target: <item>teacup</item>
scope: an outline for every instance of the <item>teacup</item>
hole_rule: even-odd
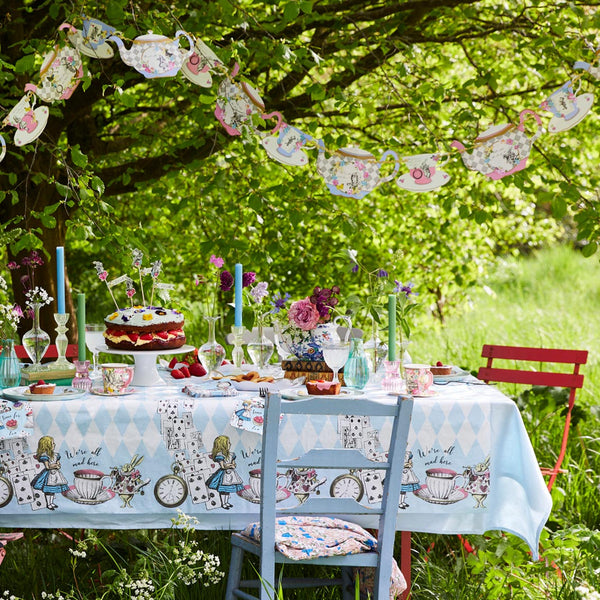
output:
[[[448,174],[438,170],[440,166],[440,155],[435,153],[430,154],[420,154],[401,158],[409,170],[408,174],[402,174],[397,180],[397,184],[402,188],[411,191],[429,191],[446,184],[450,179]]]
[[[10,125],[16,128],[15,138],[15,145],[20,146],[31,142],[39,137],[44,130],[48,119],[49,112],[48,107],[42,106],[34,109],[35,103],[35,96],[30,93],[26,93],[12,109],[4,120],[4,125]]]
[[[74,472],[74,480],[76,491],[81,499],[90,500],[96,499],[103,489],[103,485],[104,479],[112,480],[110,476],[105,474],[100,471],[93,469],[82,469]]]
[[[211,87],[212,83],[211,71],[215,70],[218,67],[224,65],[218,57],[202,40],[196,39],[192,54],[184,61],[181,70],[185,77],[194,83],[203,87]]]
[[[104,393],[111,394],[120,394],[126,391],[132,380],[134,375],[134,366],[122,363],[106,363],[101,365],[104,391]]]
[[[429,366],[424,364],[405,364],[404,367],[407,392],[413,395],[418,396],[427,395],[433,382],[433,376]]]
[[[593,94],[584,94],[578,98],[571,81],[568,81],[559,88],[540,104],[540,108],[549,111],[554,115],[548,126],[548,132],[553,133],[562,132],[572,128],[583,119],[590,109],[593,101]]]
[[[253,495],[257,498],[259,498],[261,494],[261,469],[255,469],[250,471],[249,472],[249,481],[251,490]]]
[[[313,139],[310,135],[304,133],[297,128],[284,122],[280,118],[278,123],[269,136],[264,137],[261,141],[266,151],[270,157],[284,164],[295,166],[302,166],[308,164],[308,158],[303,149],[305,145]],[[269,118],[273,116],[277,116],[281,117],[280,113],[271,113],[268,115],[263,115],[263,118]]]
[[[427,488],[432,498],[442,500],[447,500],[456,486],[456,481],[457,477],[463,477],[452,470],[447,468],[432,468],[426,470],[426,482]]]

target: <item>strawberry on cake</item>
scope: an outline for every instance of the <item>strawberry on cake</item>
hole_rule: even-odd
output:
[[[127,308],[121,308],[105,317],[104,321],[106,328],[104,335],[108,347],[116,349],[129,350],[162,350],[179,348],[185,344],[186,340],[183,330],[184,322],[184,315],[179,310],[160,307],[148,306],[134,306]]]

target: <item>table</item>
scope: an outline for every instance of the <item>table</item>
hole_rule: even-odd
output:
[[[235,397],[193,398],[181,392],[188,379],[174,385],[140,388],[132,395],[115,398],[87,395],[68,400],[24,403],[16,407],[6,399],[0,406],[0,425],[5,426],[10,415],[23,410],[21,431],[0,427],[0,527],[148,528],[170,527],[178,509],[197,518],[202,529],[238,529],[257,517],[260,476],[260,398],[257,393],[244,392]],[[551,501],[516,405],[493,386],[454,383],[433,388],[436,395],[415,400],[404,479],[406,493],[398,512],[398,530],[438,533],[482,533],[495,529],[510,532],[525,540],[536,558],[539,536],[551,510]],[[389,424],[352,414],[350,398],[348,415],[338,419],[324,418],[318,422],[303,418],[284,422],[284,448],[290,457],[321,444],[335,443],[362,449],[375,460],[383,456],[381,443],[389,439]],[[281,473],[277,490],[282,507],[293,504],[311,494],[361,494],[364,502],[378,502],[382,486],[377,470],[355,473],[311,470]],[[46,469],[40,457],[50,440],[60,458],[60,471],[66,481],[65,492],[52,494],[34,488],[37,476]],[[220,469],[218,453],[226,453],[228,446],[235,455],[235,472],[241,481],[235,493],[236,476],[229,476],[232,493],[210,487]],[[365,392],[384,401],[391,400],[384,391],[372,389]]]

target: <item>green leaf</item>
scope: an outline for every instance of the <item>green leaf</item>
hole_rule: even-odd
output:
[[[15,64],[15,73],[28,73],[34,71],[35,57],[34,53],[29,55],[26,55],[18,59]]]
[[[71,188],[57,181],[55,181],[55,186],[60,196],[64,198],[67,198],[71,196],[72,192]]]
[[[581,251],[583,256],[587,258],[590,257],[597,252],[598,248],[598,244],[595,242],[590,242],[582,247]]]
[[[88,163],[88,159],[86,155],[81,152],[79,145],[75,145],[75,146],[71,148],[71,158],[74,164],[79,167],[84,168]]]
[[[290,22],[297,18],[299,14],[300,9],[299,4],[296,0],[293,0],[285,5],[283,15],[285,21]]]

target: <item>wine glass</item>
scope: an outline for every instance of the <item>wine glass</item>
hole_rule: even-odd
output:
[[[349,357],[350,347],[350,342],[335,342],[323,345],[323,356],[326,363],[333,371],[332,383],[339,383],[339,371],[346,363]]]
[[[93,369],[89,376],[93,379],[98,379],[101,375],[98,365],[98,358],[99,354],[98,347],[104,343],[104,338],[105,324],[85,324],[85,335],[86,345],[93,355]]]

